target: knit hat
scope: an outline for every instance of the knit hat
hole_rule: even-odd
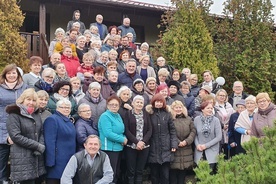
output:
[[[153,77],[148,77],[146,81],[146,86],[150,81],[154,81],[156,84],[156,79]]]
[[[200,88],[203,89],[207,92],[208,92],[209,95],[211,92],[211,88],[207,85],[205,85]]]
[[[134,86],[139,83],[145,84],[143,83],[145,82],[141,79],[139,78],[135,80],[134,79],[133,86]]]
[[[246,100],[243,99],[239,100],[236,104],[236,106],[241,105],[243,105],[245,108],[245,101]]]
[[[180,88],[180,83],[177,81],[171,80],[170,82],[169,80],[168,87],[170,87],[172,85],[176,86],[178,91]]]

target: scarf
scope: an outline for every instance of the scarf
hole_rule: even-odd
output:
[[[264,115],[266,115],[270,112],[275,108],[275,105],[272,103],[270,103],[268,107],[264,110],[258,109],[258,113],[263,116]]]
[[[62,99],[64,99],[64,98],[69,100],[69,97],[64,97],[57,93],[53,93],[55,94],[53,95],[56,100],[58,101]]]
[[[52,92],[53,88],[53,84],[50,84],[46,82],[42,79],[41,81],[40,79],[40,83],[41,89],[46,91],[47,92]]]
[[[213,116],[203,116],[201,113],[200,118],[202,122],[202,127],[201,131],[205,138],[208,138],[211,132],[211,123],[213,120]]]

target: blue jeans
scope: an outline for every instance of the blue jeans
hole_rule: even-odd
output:
[[[6,144],[0,144],[0,181],[4,181],[8,180],[8,168],[7,168],[9,156],[10,150],[10,146]]]

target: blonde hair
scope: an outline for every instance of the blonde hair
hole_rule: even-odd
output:
[[[183,110],[182,111],[183,114],[186,118],[188,115],[188,113],[186,108],[181,101],[178,100],[174,101],[171,105],[171,111],[173,119],[176,119],[176,114],[174,110],[175,107],[177,106],[181,106]]]
[[[160,70],[159,68],[158,75],[158,76],[162,76],[160,75],[168,77],[169,75],[169,71],[165,68],[161,68]]]
[[[25,99],[30,98],[36,101],[38,97],[37,94],[33,88],[29,88],[25,90],[24,90],[22,94],[20,96],[16,101],[16,104],[21,104],[23,103]]]
[[[219,95],[219,93],[223,92],[226,96],[225,99],[224,103],[225,102],[228,102],[228,95],[226,91],[227,90],[221,89],[219,89],[216,94],[215,97],[216,101]]]
[[[72,81],[77,81],[81,82],[81,79],[78,77],[73,77],[71,78],[70,79],[70,83],[74,82]]]
[[[258,100],[263,99],[261,98],[265,98],[267,101],[271,102],[271,100],[268,93],[264,92],[260,93],[258,93],[256,97],[256,101],[258,104]]]
[[[49,95],[46,91],[42,90],[38,90],[40,91],[37,91],[37,97],[40,98],[46,98],[46,100],[49,100]]]

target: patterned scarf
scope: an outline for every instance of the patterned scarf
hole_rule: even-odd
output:
[[[213,116],[203,116],[201,113],[200,118],[201,120],[203,125],[202,126],[201,133],[202,131],[202,133],[206,138],[209,137],[209,136],[211,132],[211,123],[213,120]]]

